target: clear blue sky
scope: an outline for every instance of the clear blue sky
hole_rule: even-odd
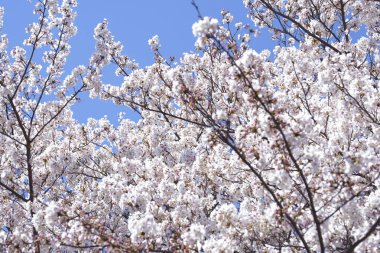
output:
[[[107,18],[109,22],[109,27],[116,39],[122,41],[124,45],[124,52],[139,63],[142,68],[153,63],[153,56],[146,41],[155,34],[159,35],[164,56],[174,56],[177,60],[182,53],[194,50],[195,39],[192,34],[192,25],[197,19],[197,13],[191,5],[191,0],[101,0],[78,0],[76,25],[79,33],[71,40],[72,50],[65,72],[70,73],[72,68],[80,64],[86,65],[90,56],[94,50],[93,30],[98,23]],[[35,1],[19,0],[0,0],[0,5],[5,7],[4,25],[3,32],[8,34],[10,46],[21,45],[26,36],[25,27],[37,17],[32,13]],[[88,98],[88,94],[84,94],[80,103],[73,107],[75,117],[81,122],[86,122],[88,117],[99,118],[107,114],[111,122],[116,122],[118,112],[125,111],[125,107],[116,107],[111,103],[98,100],[92,100]],[[220,12],[223,8],[232,12],[236,22],[241,21],[245,23],[250,22],[246,17],[246,11],[241,0],[198,0],[197,2],[203,16],[212,16],[221,20]],[[266,48],[271,49],[276,43],[270,40],[270,35],[264,32],[258,39],[253,40],[252,45],[256,50],[260,51]],[[120,84],[121,80],[105,74],[106,83]]]

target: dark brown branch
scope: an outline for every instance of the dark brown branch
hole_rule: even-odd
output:
[[[364,236],[357,240],[346,252],[347,253],[353,253],[356,247],[363,242],[374,233],[376,229],[380,226],[380,217],[378,217],[376,221],[374,223],[369,229]]]
[[[19,199],[25,202],[28,202],[29,200],[24,198],[22,195],[18,193],[14,190],[5,184],[0,181],[0,186],[4,188],[10,192],[14,195]]]
[[[318,36],[311,32],[307,29],[300,23],[293,18],[275,9],[272,5],[267,2],[263,0],[260,0],[261,3],[272,12],[288,20],[297,26],[304,32],[321,43],[323,45],[331,49],[337,53],[341,53],[340,51],[329,43],[325,41]]]

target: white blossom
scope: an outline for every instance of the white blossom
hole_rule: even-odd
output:
[[[195,36],[202,36],[207,34],[211,34],[217,30],[219,26],[218,24],[218,20],[214,18],[206,17],[204,17],[204,18],[200,20],[193,24],[192,29],[194,37]]]
[[[153,36],[150,40],[149,38],[148,43],[152,50],[157,50],[160,46],[160,44],[158,35]]]

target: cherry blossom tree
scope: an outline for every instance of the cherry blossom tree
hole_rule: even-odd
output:
[[[2,250],[12,252],[88,251],[149,252],[373,252],[379,251],[380,233],[380,120],[379,111],[380,39],[380,2],[372,0],[301,0],[295,1],[243,0],[253,24],[234,23],[232,13],[221,11],[221,22],[214,18],[204,17],[194,1],[199,20],[193,25],[196,53],[184,53],[179,61],[161,55],[158,35],[148,40],[156,61],[150,66],[141,68],[123,52],[123,45],[112,36],[106,19],[95,28],[95,51],[87,65],[75,68],[71,75],[63,76],[63,68],[70,49],[69,40],[76,32],[74,22],[76,0],[39,0],[34,11],[40,19],[28,28],[29,36],[22,47],[7,49],[7,37],[2,35],[0,44],[1,126],[0,170],[1,218],[0,246]],[[136,123],[121,113],[117,126],[105,119],[89,119],[87,124],[79,124],[72,116],[71,106],[81,92],[133,108],[142,118]],[[260,33],[260,28],[269,29],[279,44],[273,51],[256,52],[251,46],[250,37]],[[104,67],[110,64],[115,66],[115,74],[124,77],[122,84],[109,85],[102,82]],[[43,62],[35,58],[38,52],[43,51]]]

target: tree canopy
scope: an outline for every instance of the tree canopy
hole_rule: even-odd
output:
[[[0,250],[10,252],[106,251],[123,252],[373,252],[379,251],[380,233],[380,99],[379,93],[380,57],[380,2],[375,0],[243,0],[252,24],[235,23],[232,13],[222,10],[220,20],[204,16],[194,1],[199,18],[192,28],[195,38],[195,53],[184,53],[178,61],[161,55],[159,37],[155,36],[148,41],[156,60],[151,66],[140,68],[133,59],[123,54],[123,45],[109,32],[107,19],[94,29],[95,50],[88,63],[77,67],[67,76],[63,72],[70,49],[70,39],[78,32],[74,24],[76,0],[37,0],[35,10],[36,22],[27,27],[28,36],[21,47],[8,48],[8,37],[3,34],[0,39],[0,204]],[[72,107],[82,93],[131,108],[142,117],[137,123],[120,114],[119,124],[112,124],[105,118],[99,120],[89,119],[86,124],[80,124],[73,118]],[[256,52],[249,41],[262,28],[270,30],[278,45],[273,51]],[[107,65],[115,66],[115,75],[124,77],[121,84],[104,84],[101,78]],[[0,19],[5,11],[0,8]]]

